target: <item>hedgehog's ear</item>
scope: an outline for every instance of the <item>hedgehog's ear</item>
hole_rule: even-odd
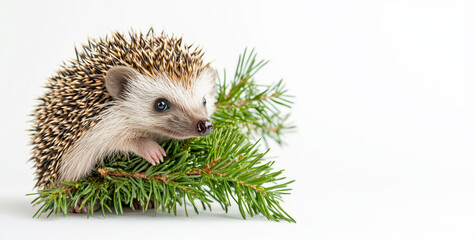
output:
[[[113,98],[118,99],[122,99],[126,84],[129,79],[140,75],[136,70],[130,67],[124,66],[116,66],[109,69],[106,73],[105,80],[105,84],[107,91]]]

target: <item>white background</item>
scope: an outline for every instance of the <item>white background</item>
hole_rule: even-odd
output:
[[[471,1],[273,1],[266,2],[248,1],[231,2],[217,1],[100,1],[2,1],[0,5],[0,53],[1,107],[0,142],[1,154],[0,193],[0,239],[39,239],[131,238],[184,239],[467,239],[475,239],[475,13],[475,3]],[[206,56],[218,70],[235,68],[238,54],[246,47],[255,47],[261,57],[272,61],[257,77],[261,82],[269,82],[284,78],[291,93],[296,95],[292,121],[298,126],[297,132],[286,138],[288,145],[282,149],[273,146],[270,155],[276,156],[276,169],[286,169],[285,176],[296,180],[293,193],[285,198],[284,208],[297,220],[297,224],[268,222],[262,216],[243,221],[235,208],[227,215],[218,210],[188,217],[146,213],[109,214],[104,219],[99,213],[88,220],[84,215],[31,219],[36,210],[28,203],[34,198],[23,196],[33,191],[33,170],[27,160],[30,156],[27,129],[31,126],[27,121],[37,97],[43,93],[41,87],[63,61],[74,57],[74,46],[85,42],[88,37],[98,37],[115,30],[126,31],[132,28],[145,31],[150,27],[183,36],[186,42],[200,44],[207,52]]]

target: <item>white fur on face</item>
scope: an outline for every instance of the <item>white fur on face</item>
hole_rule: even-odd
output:
[[[213,114],[216,108],[215,106],[216,88],[217,75],[214,69],[208,68],[200,74],[192,86],[192,90],[191,90],[194,94],[196,99],[201,98],[199,97],[205,98],[207,102],[206,106],[208,118]]]
[[[214,70],[210,69],[206,69],[193,81],[191,81],[191,86],[185,87],[180,84],[172,81],[165,76],[149,77],[143,75],[139,75],[134,78],[129,80],[125,89],[124,99],[117,100],[117,104],[124,117],[128,119],[139,130],[156,134],[171,138],[181,139],[193,137],[197,137],[198,133],[196,129],[197,122],[201,120],[209,120],[210,115],[214,112],[215,108],[214,103],[216,91],[216,75]],[[154,104],[159,99],[166,99],[170,108],[162,112],[157,112],[154,108]],[[206,107],[203,103],[203,98],[206,99]]]

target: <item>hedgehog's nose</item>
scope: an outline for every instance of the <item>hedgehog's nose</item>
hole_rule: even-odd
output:
[[[203,136],[209,135],[213,130],[213,126],[211,122],[208,120],[200,120],[197,125],[197,130],[200,135]]]

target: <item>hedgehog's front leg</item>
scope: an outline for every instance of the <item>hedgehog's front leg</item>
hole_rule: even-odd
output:
[[[164,161],[164,156],[166,156],[166,153],[164,149],[156,142],[150,139],[146,138],[138,138],[131,141],[132,147],[132,151],[136,154],[142,157],[152,164],[153,165]]]

